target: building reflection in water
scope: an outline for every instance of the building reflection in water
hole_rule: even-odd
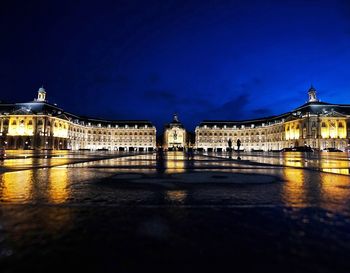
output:
[[[170,191],[166,191],[166,196],[167,200],[172,201],[170,202],[184,203],[185,199],[186,199],[187,195],[186,191],[182,190],[168,190]]]
[[[44,201],[49,201],[55,203],[63,203],[68,199],[69,195],[68,180],[69,182],[68,171],[67,167],[56,167],[52,168],[27,170],[23,171],[6,172],[1,175],[0,195],[0,199],[5,202],[20,203],[36,203]]]
[[[321,161],[320,168],[322,171],[327,172],[339,174],[349,175],[349,161],[345,160],[330,160],[326,159]]]
[[[69,196],[68,187],[67,189],[68,183],[68,169],[65,167],[57,167],[55,168],[51,168],[49,172],[48,172],[49,194],[50,200],[55,203],[62,203],[66,201]]]
[[[328,174],[325,173],[321,175],[321,196],[322,206],[327,209],[345,209],[349,208],[350,190],[349,192],[350,186],[350,180],[348,176]]]
[[[26,171],[21,171],[9,172],[2,174],[1,181],[1,200],[7,202],[22,202],[31,199],[32,192],[33,178],[33,170],[28,170]]]
[[[170,174],[177,173],[181,173],[185,172],[185,159],[186,161],[185,154],[182,152],[168,152],[165,157],[165,161],[166,173]]]
[[[323,171],[332,173],[323,173],[316,171],[312,171],[301,168],[302,163],[297,161],[289,161],[289,166],[297,168],[284,168],[283,171],[285,182],[283,186],[283,198],[285,205],[293,207],[302,207],[316,204],[326,209],[335,211],[347,208],[349,206],[350,194],[350,180],[349,176],[343,175],[338,175],[333,173],[345,174],[349,174],[348,163],[349,162],[343,161],[330,162],[326,160],[320,162],[320,169]],[[334,166],[339,168],[321,168],[324,166]]]
[[[287,167],[283,169],[283,172],[285,180],[285,181],[283,185],[283,199],[284,203],[288,206],[298,206],[296,205],[301,204],[305,203],[306,199],[305,184],[305,172],[303,169],[293,168],[289,168]]]

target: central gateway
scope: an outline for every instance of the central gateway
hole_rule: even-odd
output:
[[[174,151],[178,150],[179,151],[183,151],[186,146],[186,131],[184,127],[180,121],[179,122],[177,114],[174,114],[173,121],[165,126],[164,135],[164,148],[165,150]]]

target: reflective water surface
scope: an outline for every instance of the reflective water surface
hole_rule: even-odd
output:
[[[349,169],[349,159],[347,154],[320,154],[314,155],[295,153],[240,154],[238,159],[234,155],[222,154],[197,154],[191,157],[181,152],[175,152],[164,154],[161,158],[154,153],[144,154],[129,154],[87,153],[60,152],[49,158],[41,157],[30,157],[18,159],[7,159],[1,163],[4,171],[0,176],[0,199],[2,203],[25,204],[71,204],[99,204],[98,200],[118,204],[122,203],[145,202],[145,204],[166,204],[172,200],[176,200],[183,204],[190,204],[195,200],[196,204],[222,204],[222,198],[225,198],[225,205],[281,205],[294,207],[315,206],[336,210],[346,210],[349,204],[350,184],[350,176],[346,175]],[[105,181],[121,173],[132,174],[153,175],[152,179],[156,182],[158,177],[172,177],[185,172],[189,173],[198,172],[198,178],[194,176],[193,183],[202,182],[195,187],[182,183],[173,186],[175,191],[183,194],[168,193],[164,184],[164,197],[148,200],[146,192],[154,191],[152,187],[143,186],[132,190],[128,187],[119,185],[117,180]],[[204,172],[213,172],[270,175],[278,178],[278,183],[250,185],[204,185],[200,174]],[[119,196],[132,191],[132,195]],[[18,167],[24,170],[17,171]]]
[[[80,255],[93,256],[91,264],[85,264],[97,272],[102,268],[108,271],[116,269],[137,272],[144,263],[163,273],[162,260],[166,260],[173,265],[173,269],[187,271],[178,265],[185,263],[191,268],[212,269],[205,261],[220,261],[221,266],[233,259],[242,267],[242,260],[248,257],[258,264],[264,263],[271,272],[348,272],[350,253],[350,194],[349,155],[345,153],[306,154],[302,153],[241,153],[199,154],[189,155],[181,152],[161,153],[143,153],[79,152],[63,151],[46,153],[18,152],[8,152],[8,159],[0,162],[0,266],[12,273],[25,268],[48,270],[50,262],[59,265],[58,252],[75,265],[79,262],[69,257]],[[250,271],[259,272],[260,267],[251,265]],[[94,250],[85,244],[94,245]],[[157,256],[148,254],[155,252]],[[42,259],[48,260],[41,264]]]

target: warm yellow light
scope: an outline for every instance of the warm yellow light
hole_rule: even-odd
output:
[[[289,168],[287,167],[283,169],[283,170],[285,182],[283,184],[283,199],[287,206],[297,206],[301,204],[305,201],[306,196],[305,187],[305,174],[303,169],[293,168]],[[296,164],[294,165],[298,165],[300,164]]]
[[[349,179],[348,176],[343,175],[329,174],[322,174],[321,179],[321,186],[320,190],[321,196],[322,201],[320,205],[327,209],[333,210],[337,211],[338,209],[342,210],[349,207],[346,202],[350,197],[350,194],[348,190]],[[344,169],[343,170],[339,169],[337,171],[334,169],[330,169],[328,170],[334,173],[348,174],[348,170]],[[322,170],[327,170],[326,168]]]
[[[30,195],[33,171],[29,170],[30,171],[25,171],[7,172],[2,175],[2,199],[7,202],[25,202],[30,199]]]
[[[68,138],[68,123],[66,122],[62,122],[61,120],[57,120],[53,122],[54,126],[53,129],[53,133],[54,137],[67,138]]]
[[[169,152],[167,155],[166,166],[167,170],[165,171],[168,173],[181,173],[185,172],[185,167],[184,154],[181,152]]]
[[[337,138],[337,133],[335,129],[331,130],[330,131],[329,135],[330,137],[331,138]]]
[[[322,127],[321,130],[321,137],[324,138],[329,138],[330,134],[329,136],[329,131],[327,127]]]
[[[183,202],[187,196],[187,195],[186,191],[180,190],[176,190],[174,191],[167,191],[166,193],[167,197],[170,201],[179,202]]]
[[[33,134],[33,127],[32,125],[28,125],[27,121],[27,117],[20,117],[20,119],[19,119],[15,117],[11,117],[9,123],[9,128],[8,135],[13,136],[32,136]]]
[[[55,203],[62,203],[66,201],[68,197],[68,191],[67,187],[68,183],[68,171],[66,167],[59,167],[55,168],[51,168],[49,172],[49,192],[51,200]]]

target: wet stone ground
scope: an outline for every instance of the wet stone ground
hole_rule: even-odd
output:
[[[48,154],[24,154],[13,152],[12,158],[0,162],[0,272],[54,272],[72,270],[92,272],[350,272],[350,183],[348,154],[304,154],[294,153],[276,154],[272,153],[250,154],[196,154],[192,156],[176,152],[165,154],[88,153],[59,152]]]

